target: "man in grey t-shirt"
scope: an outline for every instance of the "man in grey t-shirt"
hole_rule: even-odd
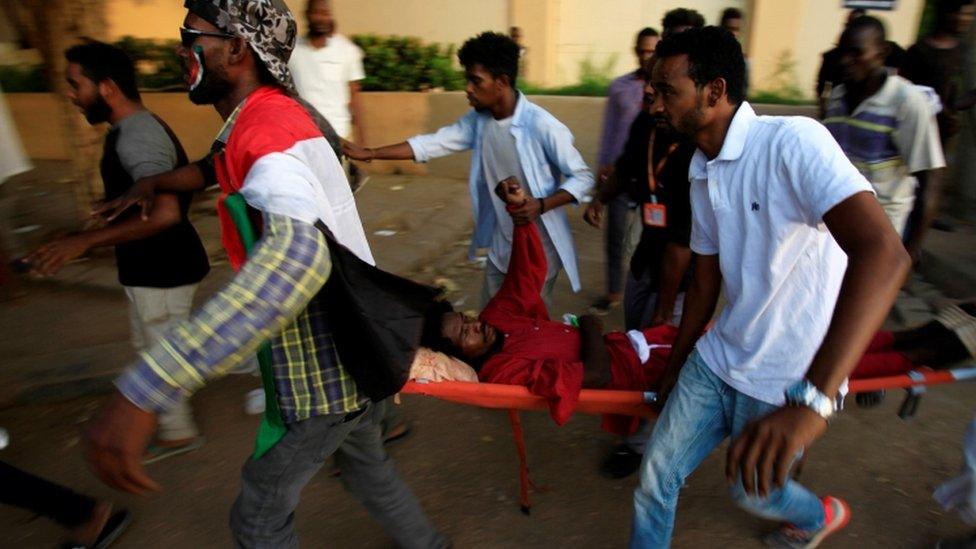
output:
[[[140,351],[162,335],[172,323],[189,315],[195,290],[209,269],[206,251],[187,216],[191,195],[160,194],[150,214],[144,218],[136,211],[125,211],[103,228],[81,232],[47,243],[28,257],[34,271],[42,275],[52,275],[68,262],[97,247],[114,246],[120,282],[130,300],[130,315],[133,344]],[[83,111],[90,124],[109,122],[112,126],[107,135],[101,165],[101,172],[107,199],[118,198],[140,178],[171,170],[187,162],[186,155],[175,136],[164,123],[142,105],[136,84],[133,63],[120,49],[101,43],[89,43],[71,48],[66,53],[69,97]],[[160,416],[156,444],[145,459],[149,462],[197,448],[203,443],[188,403],[184,401],[173,412]]]

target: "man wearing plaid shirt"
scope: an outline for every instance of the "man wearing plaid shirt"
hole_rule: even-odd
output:
[[[118,390],[89,428],[87,454],[93,469],[108,484],[135,493],[159,488],[143,471],[140,458],[158,414],[251,356],[270,339],[274,390],[285,431],[266,450],[256,452],[243,467],[241,490],[230,515],[234,541],[239,547],[295,547],[294,514],[302,488],[334,453],[346,485],[401,547],[444,547],[448,542],[432,525],[383,450],[380,427],[383,410],[363,396],[334,349],[326,306],[316,296],[328,280],[332,266],[326,237],[316,224],[324,223],[336,240],[365,262],[373,262],[353,197],[336,155],[306,109],[289,94],[292,85],[286,62],[295,41],[295,23],[283,0],[185,0],[189,12],[181,32],[191,100],[199,104],[213,104],[226,122],[211,159],[169,174],[140,181],[129,196],[142,192],[202,188],[205,180],[216,178],[223,193],[218,204],[224,247],[237,274],[232,281],[146,353],[116,381]],[[261,214],[261,238],[248,258],[224,201],[230,193],[240,193],[249,207]]]

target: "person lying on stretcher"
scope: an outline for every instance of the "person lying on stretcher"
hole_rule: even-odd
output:
[[[476,319],[451,310],[449,304],[443,304],[443,311],[429,320],[423,345],[461,359],[475,367],[481,381],[526,386],[534,394],[545,397],[549,401],[552,417],[559,424],[565,423],[575,409],[581,388],[596,388],[620,390],[647,390],[655,386],[663,373],[669,347],[654,347],[674,340],[676,327],[661,326],[640,331],[603,333],[602,323],[596,316],[580,316],[579,328],[551,320],[541,296],[547,270],[546,256],[536,225],[515,220],[511,257],[504,284]],[[525,203],[529,198],[517,180],[510,178],[497,185],[496,194],[507,204],[510,211]]]
[[[535,224],[515,222],[511,259],[503,286],[476,319],[453,311],[447,302],[429,318],[422,345],[460,359],[473,366],[483,382],[526,386],[532,393],[547,398],[553,419],[559,424],[566,423],[576,406],[581,388],[654,391],[664,371],[677,328],[665,325],[638,331],[604,333],[600,318],[588,315],[580,316],[578,328],[551,320],[540,294],[547,270],[545,253]],[[943,309],[934,320],[920,327],[899,332],[878,332],[851,378],[881,377],[902,374],[921,366],[944,367],[976,354],[976,304],[964,304]],[[517,180],[510,178],[497,186],[496,193],[512,210],[529,199]]]

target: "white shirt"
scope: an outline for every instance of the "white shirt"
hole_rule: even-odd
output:
[[[31,165],[23,149],[15,124],[4,100],[2,90],[0,90],[0,143],[3,143],[0,147],[0,186],[8,178],[31,169]]]
[[[828,329],[848,260],[823,223],[823,215],[842,201],[860,192],[873,192],[870,183],[856,170],[824,126],[806,117],[758,117],[748,103],[743,102],[734,117],[719,155],[709,162],[699,149],[689,166],[693,223],[690,246],[694,252],[704,255],[718,254],[727,304],[713,328],[704,335],[696,346],[708,367],[734,389],[756,399],[775,405],[784,404],[784,389],[804,376]]]
[[[499,182],[509,177],[515,177],[522,185],[527,195],[531,195],[524,172],[519,161],[516,140],[511,131],[514,116],[502,120],[490,119],[485,123],[482,161],[484,166],[485,180],[498,221],[494,228],[488,259],[500,272],[507,272],[512,246],[513,224],[511,216],[506,209],[506,204],[493,192]],[[547,280],[555,276],[561,268],[561,261],[547,230],[541,220],[536,220],[547,260]]]
[[[350,95],[349,83],[365,78],[362,60],[363,56],[362,50],[342,34],[334,33],[327,41],[325,46],[321,48],[314,47],[305,39],[299,39],[289,61],[289,66],[299,95],[307,101],[326,118],[340,137],[350,138],[352,118],[349,108]]]
[[[520,166],[526,177],[527,187],[532,196],[548,197],[560,190],[567,191],[578,203],[586,197],[594,185],[593,175],[575,146],[573,136],[569,129],[548,112],[533,103],[519,91],[510,131],[515,136]],[[490,114],[472,109],[455,123],[441,128],[432,134],[413,136],[407,140],[417,162],[426,162],[432,159],[467,150],[472,150],[469,178],[469,190],[474,218],[474,232],[469,251],[469,257],[474,258],[478,248],[490,247],[499,218],[489,191],[483,161],[483,132],[488,121],[492,118]],[[553,243],[574,292],[580,291],[581,287],[575,244],[565,206],[545,212],[541,217],[541,221]]]

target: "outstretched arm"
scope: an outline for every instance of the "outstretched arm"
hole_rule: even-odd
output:
[[[155,203],[157,193],[177,193],[192,192],[203,190],[207,185],[206,171],[210,169],[210,159],[206,158],[200,161],[169,171],[139,179],[132,187],[121,196],[115,199],[97,204],[93,207],[92,215],[101,216],[111,221],[136,204],[140,205],[142,221],[148,221],[151,217]]]
[[[548,318],[548,313],[541,295],[548,269],[546,255],[536,225],[516,218],[513,212],[515,208],[538,199],[526,195],[520,184],[514,177],[510,177],[496,186],[496,193],[507,205],[509,213],[513,215],[514,225],[509,265],[502,286],[485,308],[485,313],[499,312],[503,314]]]

